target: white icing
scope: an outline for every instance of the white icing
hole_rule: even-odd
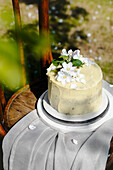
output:
[[[75,84],[71,84],[70,88],[72,89],[76,89],[77,87],[77,85]]]

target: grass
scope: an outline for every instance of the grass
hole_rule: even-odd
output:
[[[95,61],[99,64],[102,69],[104,77],[105,80],[113,84],[113,41],[113,20],[112,15],[113,17],[113,10],[112,12],[113,6],[113,1],[109,1],[105,0],[97,1],[85,0],[87,1],[82,0],[78,1],[73,1],[73,7],[76,3],[76,6],[79,6],[83,8],[89,13],[87,17],[87,21],[83,20],[85,21],[77,28],[84,30],[84,34],[91,33],[92,36],[87,39],[89,41],[82,42],[81,40],[78,44],[78,46],[81,50],[84,55],[96,59]],[[99,62],[99,58],[101,55],[101,59]],[[89,51],[89,50],[92,50],[90,54]],[[91,41],[90,43],[88,42]],[[96,38],[96,42],[95,40]]]
[[[53,57],[57,57],[60,53],[62,48],[71,49],[75,49],[79,48],[82,54],[86,57],[92,58],[99,64],[102,69],[104,75],[104,79],[113,85],[113,47],[113,17],[112,19],[113,11],[113,1],[107,0],[79,0],[80,1],[74,0],[63,0],[59,4],[59,1],[54,0],[50,0],[50,32],[54,39],[52,43],[52,49]],[[23,26],[30,24],[32,29],[35,25],[38,33],[38,14],[37,5],[35,0],[28,1],[26,0],[20,0],[20,5],[22,22]],[[29,70],[32,70],[32,76],[35,80],[38,74],[35,61],[33,59],[28,65]],[[4,7],[11,6],[11,0],[0,0],[0,10]],[[8,28],[0,29],[0,34],[2,34],[8,30],[14,28],[11,26]]]

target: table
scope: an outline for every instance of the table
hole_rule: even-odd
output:
[[[37,100],[46,89],[47,91],[47,79],[42,79],[37,81],[31,85],[27,85],[15,93],[10,99],[7,104],[4,115],[4,120],[5,126],[7,130],[7,131],[17,122],[27,114],[36,108],[36,104]],[[106,170],[112,170],[113,168],[113,137],[110,144],[109,156],[106,167]]]

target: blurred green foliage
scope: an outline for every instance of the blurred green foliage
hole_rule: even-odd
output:
[[[1,39],[0,42],[0,81],[3,85],[7,86],[10,90],[14,90],[13,91],[22,86],[22,81],[21,66],[19,61],[19,57],[17,49],[17,45],[15,41],[13,40],[7,40]]]
[[[10,8],[6,7],[8,8],[1,9],[0,14],[0,18],[1,26],[0,24],[1,29],[8,28],[9,28],[13,25],[15,24],[10,24],[14,22],[14,17],[12,8],[8,7]]]
[[[14,18],[11,9],[5,9],[0,12],[0,15],[1,29],[7,28],[7,32],[0,37],[0,82],[11,91],[15,91],[21,87],[22,87],[22,75],[20,58],[19,54],[17,40],[16,42],[17,35],[18,33],[18,37],[22,40],[24,47],[24,55],[26,56],[29,54],[30,57],[34,57],[35,59],[40,60],[43,55],[44,52],[48,52],[49,43],[49,39],[47,35],[45,34],[39,36],[38,30],[36,26],[34,30],[31,25],[24,25],[22,29],[20,30],[15,30],[14,23]],[[26,71],[27,69],[27,64],[26,66]]]

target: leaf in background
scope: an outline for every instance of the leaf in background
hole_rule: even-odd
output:
[[[32,31],[29,27],[25,29],[20,31],[19,33],[24,44],[26,50],[26,54],[27,52],[32,53],[36,54],[34,56],[35,58],[39,58],[43,56],[42,55],[46,52],[48,52],[50,47],[50,43],[48,35],[44,34],[45,35],[39,35],[37,30],[33,30],[32,28]]]
[[[20,63],[18,59],[18,55],[16,43],[14,41],[6,40],[8,41],[0,40],[0,82],[6,86],[11,90],[15,91],[16,89],[21,87],[22,85],[22,80],[21,67]]]
[[[48,36],[45,36],[41,35],[37,37],[37,40],[35,46],[33,46],[33,50],[37,55],[38,56],[40,57],[41,56],[45,53],[47,52],[48,54],[50,45],[49,43]]]
[[[1,22],[0,26],[3,30],[6,26],[6,28],[9,28],[14,21],[14,19],[13,10],[10,8],[5,8],[1,10],[0,13],[0,22]]]

